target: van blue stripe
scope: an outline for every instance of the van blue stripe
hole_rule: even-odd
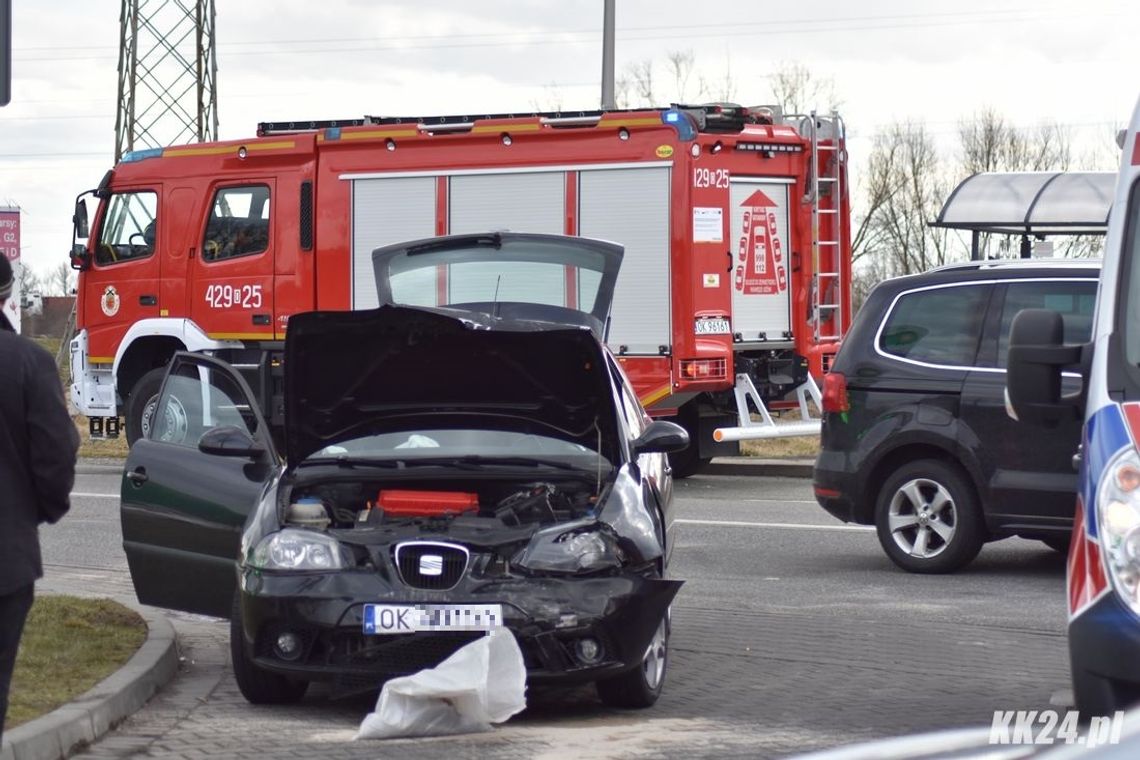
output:
[[[1109,461],[1122,449],[1132,443],[1120,406],[1113,403],[1099,409],[1090,416],[1086,424],[1084,454],[1080,479],[1086,520],[1086,531],[1090,537],[1096,538],[1098,533],[1095,516],[1097,487]]]

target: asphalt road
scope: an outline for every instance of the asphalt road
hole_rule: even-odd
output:
[[[145,709],[79,757],[371,757],[398,753],[402,757],[659,757],[779,756],[871,738],[963,726],[989,726],[994,710],[1045,709],[1068,689],[1063,558],[1040,544],[1015,538],[989,545],[969,568],[953,577],[912,576],[898,570],[885,558],[871,530],[837,523],[814,503],[806,480],[715,475],[678,481],[679,537],[671,573],[687,581],[675,604],[671,659],[665,693],[655,708],[642,712],[610,712],[601,707],[590,691],[535,695],[528,710],[491,734],[378,743],[351,741],[357,725],[372,706],[368,700],[332,701],[315,688],[299,707],[252,708],[240,697],[229,673],[226,623],[188,615],[171,615],[180,636],[184,663],[181,675]],[[42,533],[47,576],[40,589],[133,597],[118,529],[118,478],[110,475],[84,475],[77,479],[71,515]]]

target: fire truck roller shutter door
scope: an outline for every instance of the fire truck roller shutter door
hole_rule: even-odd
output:
[[[791,290],[789,286],[791,251],[789,243],[789,183],[778,178],[733,178],[730,185],[730,239],[739,241],[734,262],[732,298],[733,331],[741,334],[744,343],[758,341],[760,333],[764,333],[768,341],[781,341],[784,333],[791,330],[790,311]]]
[[[352,288],[354,309],[371,309],[378,305],[374,273],[371,256],[374,249],[398,242],[432,237],[435,233],[436,178],[431,176],[356,179],[352,185]],[[414,305],[435,306],[435,281],[424,278],[424,283],[411,283],[409,292],[400,294],[402,302]]]
[[[582,171],[580,177],[579,231],[582,236],[618,242],[626,248],[614,295],[609,341],[610,346],[626,345],[630,354],[658,355],[660,345],[671,345],[670,245],[670,168],[662,166]]]
[[[504,230],[533,233],[563,234],[565,225],[565,173],[560,171],[480,174],[453,176],[450,181],[450,232],[456,234]],[[461,276],[448,277],[449,301],[455,303],[530,301],[565,306],[565,272],[542,264],[515,263],[507,270],[493,262],[465,265]]]

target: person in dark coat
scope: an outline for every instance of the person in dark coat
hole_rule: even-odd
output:
[[[0,743],[7,710],[9,691],[18,645],[34,593],[34,582],[43,575],[38,535],[38,524],[56,522],[69,510],[79,440],[77,430],[68,413],[54,359],[46,350],[15,333],[2,308],[12,294],[13,270],[6,256],[0,253]]]

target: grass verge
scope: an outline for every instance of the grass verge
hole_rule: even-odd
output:
[[[28,617],[17,658],[10,695],[10,703],[5,728],[9,729],[47,713],[85,692],[119,668],[134,654],[146,639],[147,628],[143,619],[133,611],[111,600],[52,595],[37,598]]]
[[[819,454],[819,435],[807,436],[741,441],[741,455],[774,459],[813,459]]]

